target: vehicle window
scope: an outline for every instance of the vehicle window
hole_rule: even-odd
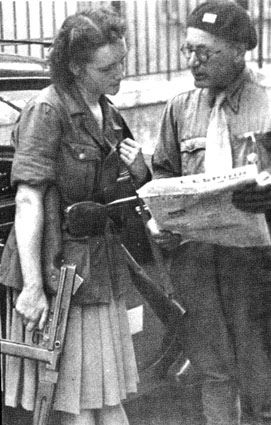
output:
[[[0,92],[0,146],[9,146],[11,143],[11,133],[15,123],[19,115],[18,108],[22,109],[28,101],[35,95],[36,91],[24,90],[20,91],[8,91]]]

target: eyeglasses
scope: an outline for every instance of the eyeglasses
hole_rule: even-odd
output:
[[[188,45],[183,45],[180,50],[188,61],[190,60],[193,52],[194,52],[198,60],[202,63],[206,63],[210,58],[212,56],[221,52],[221,50],[215,51],[209,49],[205,47],[200,47],[192,48]]]

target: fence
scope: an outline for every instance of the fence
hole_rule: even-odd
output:
[[[98,4],[111,4],[119,10],[127,21],[127,38],[129,49],[126,64],[126,76],[133,78],[156,74],[163,74],[170,78],[173,73],[177,73],[186,68],[187,64],[180,52],[180,47],[184,41],[187,16],[193,8],[204,0],[141,0],[109,1],[43,0],[2,0],[0,4],[0,38],[31,39],[52,39],[66,16],[85,7],[94,7]],[[259,45],[252,53],[248,53],[248,60],[258,61],[259,66],[271,60],[271,33],[270,29],[271,15],[271,0],[249,0],[245,1],[239,0],[246,5],[259,33]],[[2,46],[0,48],[2,52],[36,56],[46,58],[47,51],[44,47],[36,46]]]
[[[172,73],[181,71],[187,67],[187,63],[180,53],[180,47],[183,43],[185,39],[185,31],[188,14],[199,4],[206,0],[145,0],[143,1],[124,2],[125,14],[128,25],[128,30],[129,50],[127,64],[127,76],[135,76],[165,73],[169,79]],[[271,0],[251,0],[243,1],[238,2],[245,6],[257,30],[259,42],[257,48],[251,52],[247,52],[247,60],[258,62],[258,66],[262,68],[263,62],[271,62]]]

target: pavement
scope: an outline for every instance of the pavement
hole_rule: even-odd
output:
[[[185,393],[171,389],[164,389],[164,390],[143,396],[128,403],[125,403],[125,408],[129,421],[129,425],[205,425],[198,412],[199,406],[196,401],[197,397],[194,390],[191,389]],[[32,415],[22,409],[5,408],[5,412],[2,418],[2,425],[31,425],[32,421]],[[57,425],[60,423],[56,415],[55,418],[51,420],[50,425]]]
[[[202,413],[200,399],[200,388],[196,386],[189,386],[185,388],[180,388],[177,386],[168,386],[130,401],[124,404],[130,425],[205,425]],[[32,415],[20,408],[16,409],[9,408],[5,408],[3,412],[2,421],[2,425],[32,425]],[[261,423],[256,423],[245,417],[242,421],[242,425],[270,425],[271,421],[267,420]],[[59,425],[59,420],[56,415],[51,421],[49,425]]]
[[[189,387],[185,389],[172,386],[162,388],[157,390],[157,391],[153,393],[147,394],[125,405],[126,410],[130,425],[204,425],[204,420],[202,414],[199,389],[196,387]]]

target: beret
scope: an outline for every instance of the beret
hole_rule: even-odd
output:
[[[257,36],[256,31],[250,18],[245,9],[232,1],[208,1],[197,6],[188,17],[187,23],[187,27],[192,27],[200,29],[222,38],[227,41],[234,42],[241,42],[245,44],[248,51],[249,50],[254,49],[257,44]]]

